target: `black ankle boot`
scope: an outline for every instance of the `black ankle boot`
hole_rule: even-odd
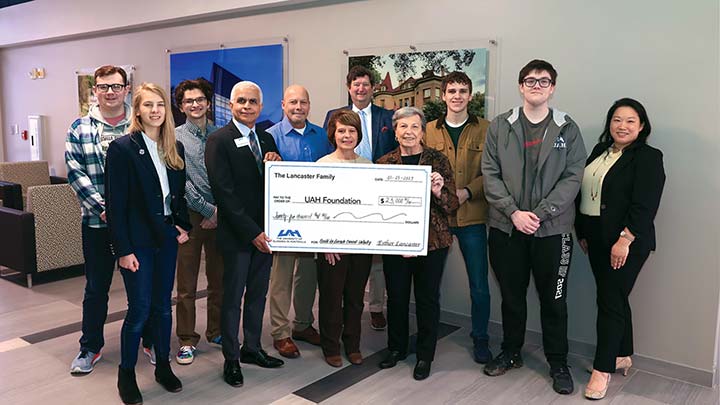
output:
[[[182,384],[180,380],[175,376],[171,369],[170,364],[167,360],[163,361],[158,357],[155,370],[155,378],[157,382],[164,387],[167,391],[172,392],[180,392],[182,389]]]
[[[123,403],[127,405],[139,405],[143,403],[142,397],[136,382],[135,370],[126,370],[120,367],[118,369],[118,383],[117,383],[119,394]]]

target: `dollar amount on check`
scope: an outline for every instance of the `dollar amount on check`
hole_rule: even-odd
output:
[[[272,240],[269,245],[275,251],[356,253],[374,254],[427,255],[431,166],[286,162],[266,162],[265,173],[265,232]]]

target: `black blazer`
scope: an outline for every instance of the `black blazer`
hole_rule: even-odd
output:
[[[616,163],[610,168],[603,181],[601,193],[601,202],[600,229],[593,229],[587,225],[587,216],[579,214],[576,218],[575,228],[578,239],[584,239],[590,234],[599,235],[608,247],[612,246],[617,240],[621,231],[626,227],[636,236],[636,242],[652,250],[656,248],[654,221],[662,195],[665,179],[663,163],[663,155],[661,151],[646,144],[636,142],[626,148]],[[587,160],[586,166],[607,150],[612,142],[605,142],[596,145]],[[580,193],[575,202],[579,208]]]
[[[220,247],[224,249],[243,250],[250,250],[252,240],[264,230],[264,176],[260,174],[253,154],[249,146],[237,147],[235,140],[244,137],[232,121],[224,127],[210,134],[206,144],[205,161],[213,196],[218,206],[218,219],[217,240]],[[263,156],[268,152],[278,152],[274,139],[266,132],[255,127]]]
[[[372,161],[376,162],[379,158],[397,148],[398,146],[393,129],[392,120],[394,112],[372,104],[371,109],[372,118],[371,129],[373,135],[372,156]],[[351,105],[331,110],[327,112],[323,127],[327,131],[328,123],[330,116],[336,111],[342,109],[352,109]],[[367,137],[367,134],[362,135]]]
[[[124,136],[112,142],[107,153],[105,173],[106,213],[115,254],[119,257],[134,253],[134,247],[161,247],[165,238],[165,218],[162,191],[159,178],[146,144],[140,132],[136,132]],[[185,198],[185,190],[186,174],[185,169],[177,170],[167,167],[167,173],[170,187],[171,205],[171,214],[175,224],[188,231],[191,229]],[[177,149],[180,156],[184,161],[184,146],[177,140]]]

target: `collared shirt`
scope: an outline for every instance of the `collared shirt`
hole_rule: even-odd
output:
[[[163,197],[164,215],[166,216],[171,215],[169,181],[167,173],[167,169],[164,160],[160,157],[158,144],[152,139],[142,132],[142,137],[146,144],[150,156],[152,160],[160,182]]]
[[[74,121],[68,130],[65,145],[65,159],[69,183],[77,195],[82,209],[82,223],[92,228],[104,228],[108,225],[99,217],[105,210],[104,203],[105,181],[104,176],[105,154],[110,141],[123,135],[129,126],[127,118],[119,122],[114,126],[110,125],[102,116],[97,105],[93,105],[87,115]],[[130,105],[125,105],[126,118],[130,116]]]
[[[286,116],[281,121],[266,130],[273,136],[279,152],[284,161],[315,162],[320,158],[332,152],[333,148],[328,139],[326,131],[322,128],[307,121],[304,130],[301,132],[294,128]]]
[[[184,145],[185,151],[186,183],[186,188],[185,197],[188,207],[192,210],[199,213],[205,218],[212,218],[216,209],[208,178],[207,171],[204,160],[207,137],[218,128],[208,121],[204,133],[199,127],[188,120],[184,124],[176,128],[176,138]]]
[[[356,112],[360,117],[362,123],[363,117],[360,113],[362,110],[365,114],[365,124],[367,128],[367,134],[363,133],[363,137],[367,137],[370,147],[370,154],[371,152],[370,160],[372,160],[373,135],[372,132],[372,102],[368,106],[361,110],[353,104],[352,107],[352,111]],[[357,146],[355,150],[357,153]]]

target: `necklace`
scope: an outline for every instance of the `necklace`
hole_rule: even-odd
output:
[[[617,156],[622,153],[622,150],[616,152],[612,146],[605,153],[602,159],[598,164],[592,174],[592,180],[590,190],[590,196],[592,201],[596,201],[599,196],[602,186],[603,180],[609,169],[615,161]],[[598,171],[601,174],[598,176]]]

